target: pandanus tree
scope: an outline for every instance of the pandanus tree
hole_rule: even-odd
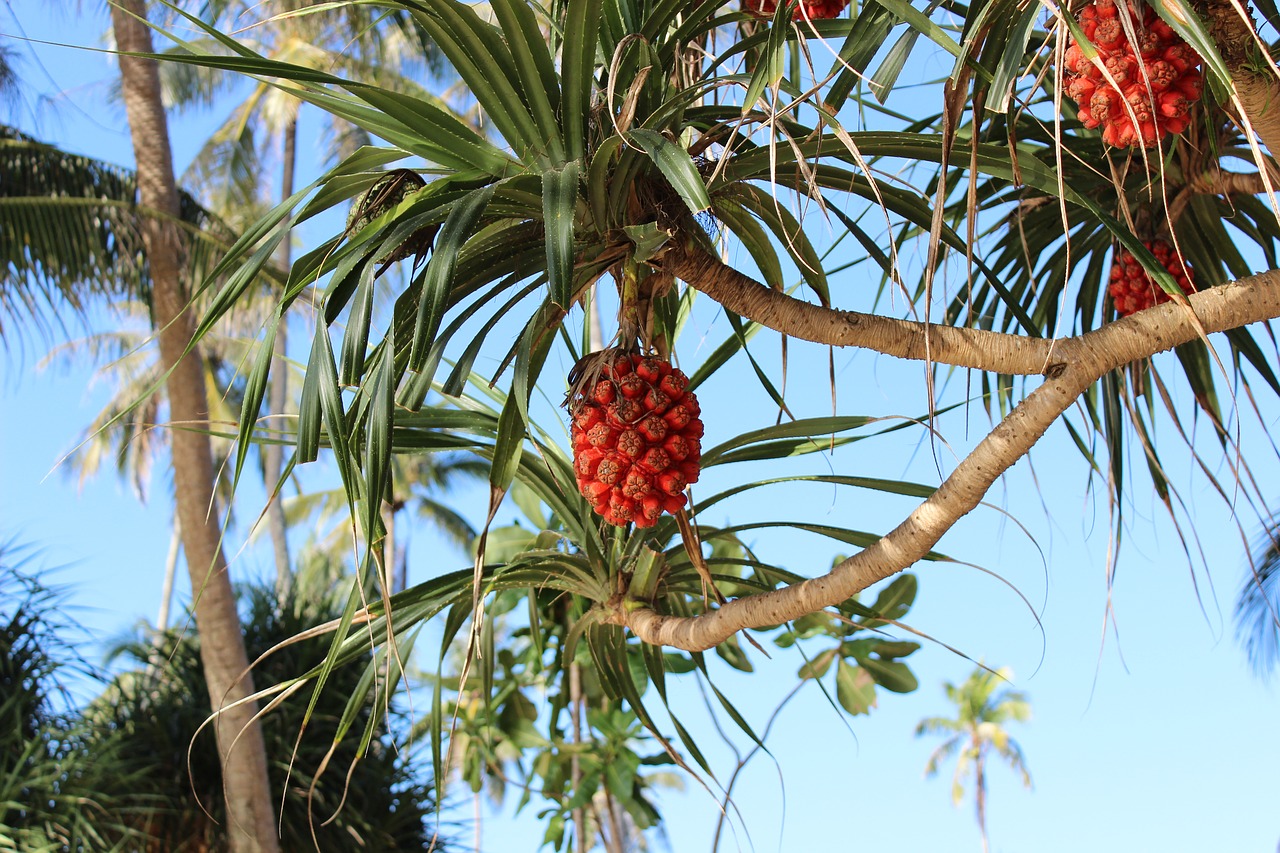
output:
[[[279,705],[263,723],[273,789],[283,792],[278,802],[281,845],[284,849],[363,850],[425,850],[439,829],[422,749],[399,750],[389,729],[403,726],[402,708],[365,706],[356,713],[359,724],[370,718],[372,737],[366,744],[352,737],[335,745],[328,736],[342,719],[348,695],[362,691],[363,670],[353,665],[335,674],[346,681],[312,712],[310,736],[299,743],[297,735],[308,697],[299,695]],[[111,654],[117,673],[84,713],[119,762],[134,771],[131,783],[138,803],[159,802],[165,807],[129,820],[139,839],[130,849],[156,851],[226,850],[233,832],[221,796],[223,778],[216,745],[204,723],[209,700],[199,649],[199,636],[181,629],[162,632],[158,642],[152,633],[116,647]],[[236,590],[243,605],[246,646],[254,658],[283,644],[277,653],[267,658],[258,677],[268,682],[283,679],[323,659],[328,643],[322,636],[290,644],[290,638],[340,613],[346,590],[335,591],[342,567],[304,548],[289,596],[281,602],[271,584],[248,584]],[[363,757],[352,775],[321,772],[327,763],[345,768],[356,751]],[[436,849],[447,849],[438,837]]]
[[[1180,500],[1160,461],[1153,424],[1157,399],[1168,409],[1179,442],[1200,453],[1182,422],[1204,412],[1224,446],[1233,442],[1213,377],[1223,371],[1232,387],[1280,391],[1273,367],[1250,325],[1280,317],[1277,220],[1270,152],[1280,144],[1272,103],[1280,90],[1271,51],[1239,4],[1169,0],[1155,4],[897,3],[775,5],[671,2],[667,0],[494,1],[482,8],[450,0],[371,3],[413,15],[466,86],[484,119],[477,131],[427,99],[264,57],[209,27],[222,55],[194,50],[170,58],[254,74],[363,128],[382,142],[359,150],[267,215],[227,257],[230,282],[214,298],[203,328],[234,307],[290,218],[299,223],[350,201],[345,227],[296,261],[276,316],[316,284],[323,296],[301,395],[294,461],[307,464],[325,447],[338,464],[369,572],[379,570],[392,454],[467,448],[490,459],[491,518],[516,481],[537,493],[541,531],[522,555],[493,558],[482,533],[474,569],[438,577],[366,605],[353,596],[325,665],[299,677],[321,689],[333,666],[442,612],[452,638],[467,622],[483,684],[493,683],[483,602],[524,589],[534,637],[554,636],[538,596],[554,594],[564,642],[533,643],[529,663],[557,680],[571,705],[573,673],[590,661],[608,707],[626,706],[655,734],[644,691],[713,648],[732,656],[738,631],[768,628],[784,643],[840,636],[834,655],[845,709],[866,708],[867,686],[915,687],[900,658],[912,645],[850,639],[840,632],[898,620],[889,604],[858,604],[857,594],[936,554],[932,548],[1061,417],[1119,510],[1135,476],[1124,464],[1127,442],[1140,447],[1157,494],[1178,521]],[[716,463],[777,459],[842,446],[867,422],[851,415],[762,422],[725,441],[713,415],[681,401],[766,328],[789,338],[925,362],[920,407],[935,416],[936,370],[973,370],[995,425],[935,487],[857,477],[841,464],[811,481],[898,492],[921,502],[884,535],[771,520],[835,537],[860,549],[826,571],[783,570],[749,554],[712,563],[701,547],[723,529],[698,520],[722,499],[773,483],[753,479],[691,503],[684,487]],[[682,328],[709,302],[724,313],[735,335],[673,384]],[[567,394],[574,417],[573,456],[532,414],[539,386]],[[595,299],[618,309],[610,348],[589,354],[576,307]],[[1173,348],[1197,408],[1180,410],[1152,356]],[[278,320],[269,324],[248,378],[248,412],[266,390]],[[373,311],[386,269],[403,260],[412,271],[388,315]],[[951,63],[949,77],[922,88],[911,59],[927,53]],[[667,448],[665,431],[706,424],[697,447]],[[474,368],[491,349],[503,376],[471,384]],[[700,755],[677,721],[669,755]],[[776,378],[751,359],[765,391],[787,412]],[[581,794],[560,800],[582,839]],[[553,351],[577,367],[554,377],[546,369]],[[238,431],[242,450],[254,439],[251,418]],[[1237,466],[1239,487],[1256,499],[1247,471]],[[833,275],[837,262],[863,274]]]

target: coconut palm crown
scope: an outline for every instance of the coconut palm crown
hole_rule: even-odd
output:
[[[1031,717],[1031,708],[1026,693],[1005,687],[1013,675],[1008,668],[993,671],[979,667],[961,684],[946,683],[944,687],[948,700],[957,707],[955,718],[933,717],[921,721],[916,728],[916,735],[941,735],[948,738],[930,754],[925,770],[926,778],[935,775],[943,762],[955,758],[956,766],[952,786],[952,801],[957,805],[964,799],[965,779],[971,775],[973,779],[976,816],[982,837],[983,849],[987,851],[986,805],[988,761],[993,753],[1017,772],[1024,787],[1031,788],[1031,778],[1026,768],[1021,747],[1007,732],[1006,725],[1011,722],[1027,722]]]

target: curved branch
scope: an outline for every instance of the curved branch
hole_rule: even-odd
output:
[[[1273,270],[1189,296],[1193,317],[1183,305],[1171,303],[1141,312],[1081,336],[1058,341],[1055,352],[1061,368],[1049,372],[1044,383],[1017,406],[957,467],[932,496],[919,505],[899,526],[866,549],[835,566],[828,574],[771,592],[736,600],[697,618],[667,616],[633,602],[614,600],[607,619],[626,627],[646,642],[694,651],[709,649],[744,629],[779,624],[842,602],[873,584],[903,570],[922,558],[959,519],[976,507],[994,481],[1028,452],[1061,414],[1097,379],[1120,366],[1196,339],[1200,331],[1219,332],[1280,316],[1280,270]]]
[[[1234,195],[1255,195],[1267,192],[1267,180],[1261,172],[1249,173],[1238,173],[1225,171],[1219,168],[1213,168],[1202,173],[1181,188],[1169,206],[1168,219],[1170,224],[1177,223],[1192,198],[1197,195],[1220,195],[1227,197]],[[1269,169],[1269,178],[1272,187],[1280,185],[1280,170]]]
[[[1055,354],[1055,339],[1036,338],[977,329],[951,327],[828,308],[803,301],[774,290],[731,267],[692,241],[676,241],[663,257],[666,270],[735,313],[787,335],[820,344],[863,347],[891,356],[1013,375],[1036,375],[1050,373],[1061,368],[1061,357]]]

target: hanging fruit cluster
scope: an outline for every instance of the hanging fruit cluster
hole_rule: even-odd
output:
[[[792,13],[793,21],[832,19],[838,17],[849,4],[849,0],[801,0]],[[743,10],[752,15],[761,18],[773,18],[778,6],[777,0],[743,0]]]
[[[1077,20],[1091,43],[1097,48],[1099,61],[1107,70],[1110,81],[1073,39],[1065,54],[1064,90],[1079,106],[1079,117],[1086,128],[1102,127],[1102,139],[1109,145],[1120,147],[1144,147],[1153,145],[1166,133],[1181,133],[1189,123],[1189,110],[1200,99],[1203,86],[1199,55],[1159,17],[1151,6],[1139,6],[1127,0],[1132,30],[1138,38],[1136,44],[1129,39],[1123,14],[1114,0],[1095,0],[1082,9]]]
[[[662,358],[618,352],[604,355],[596,364],[598,371],[573,392],[569,402],[574,467],[579,490],[606,521],[621,526],[630,522],[641,528],[653,526],[664,511],[674,513],[686,506],[685,486],[698,480],[703,429],[697,397],[687,390],[688,377]]]
[[[1160,286],[1153,281],[1132,253],[1127,250],[1118,250],[1112,265],[1108,290],[1118,315],[1126,316],[1168,301],[1170,297]],[[1185,262],[1180,260],[1172,245],[1162,240],[1143,243],[1165,268],[1185,293],[1194,292],[1190,268]]]

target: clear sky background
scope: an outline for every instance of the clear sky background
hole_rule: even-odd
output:
[[[994,851],[1275,851],[1280,840],[1280,692],[1253,676],[1234,638],[1230,610],[1244,573],[1245,546],[1229,508],[1205,484],[1165,423],[1160,438],[1203,549],[1189,562],[1160,502],[1141,478],[1135,479],[1111,602],[1119,630],[1103,633],[1111,549],[1105,496],[1088,488],[1085,466],[1060,425],[987,496],[990,504],[957,526],[937,549],[999,575],[960,565],[932,564],[917,568],[922,588],[910,624],[978,660],[1015,669],[1017,687],[1030,693],[1035,719],[1010,729],[1024,749],[1036,788],[1025,792],[1002,766],[991,770],[988,822]],[[938,645],[928,645],[909,660],[922,686],[906,697],[884,693],[870,717],[848,718],[811,685],[782,713],[767,741],[772,755],[758,755],[735,786],[734,828],[720,850],[779,851],[823,850],[972,851],[980,848],[970,803],[951,808],[948,777],[924,781],[924,761],[937,742],[912,737],[921,717],[950,713],[941,682],[963,680],[973,665]],[[64,565],[50,577],[70,587],[69,603],[101,644],[156,614],[169,531],[168,478],[158,472],[146,506],[107,472],[82,485],[60,461],[109,394],[86,364],[36,369],[47,347],[30,339],[6,342],[0,382],[0,535],[42,548],[44,563]],[[115,66],[101,53],[9,41],[20,49],[18,69],[27,87],[9,121],[47,141],[115,163],[133,163],[123,110],[108,99]],[[918,429],[841,448],[828,464],[840,472],[938,483],[937,455],[944,472],[987,431],[986,415],[976,406],[940,421],[947,444],[930,447]],[[762,501],[732,504],[733,521],[778,517],[884,532],[903,518],[912,503],[869,493],[810,489],[778,490]],[[924,412],[923,367],[865,353],[837,352],[837,380],[843,413],[912,415]],[[79,13],[24,0],[0,12],[0,35],[101,47],[107,12],[90,2]],[[794,652],[776,651],[770,661],[752,651],[756,674],[716,671],[717,682],[759,730],[792,686],[801,661]],[[743,417],[772,422],[772,407],[741,369],[715,378],[700,390],[710,444],[743,429]],[[666,844],[677,853],[709,850],[718,812],[716,800],[690,780],[683,791],[662,795]],[[827,413],[826,350],[792,345],[788,398],[802,415]],[[486,803],[482,847],[493,852],[535,850],[541,837],[536,803],[519,816]],[[751,542],[766,557],[806,574],[824,571],[835,552],[828,543],[783,534]],[[671,701],[725,781],[733,766],[692,683],[680,685]],[[1257,416],[1244,415],[1240,441],[1269,499],[1280,465]],[[706,306],[680,344],[679,357],[689,367],[731,332],[722,317]],[[170,120],[179,173],[221,114],[216,112]],[[466,562],[417,530],[410,583]],[[233,571],[240,577],[272,574],[269,552],[251,545],[236,551]],[[477,488],[457,495],[472,519],[482,521],[483,491]],[[756,354],[778,375],[777,347],[760,336]],[[262,497],[249,488],[241,496],[241,518],[255,516]],[[1258,518],[1242,503],[1237,516],[1252,538]],[[1270,428],[1280,409],[1264,399],[1261,423]],[[317,119],[305,113],[303,139],[313,138]],[[467,820],[472,808],[459,791],[458,818]],[[732,473],[734,480],[767,475],[764,468]],[[958,373],[948,393],[957,400],[965,379]],[[307,248],[325,235],[301,230]],[[821,473],[828,463],[815,458],[807,469]],[[1038,620],[1010,586],[1030,600]],[[552,363],[545,376],[569,369]],[[1214,473],[1230,483],[1224,463]]]

